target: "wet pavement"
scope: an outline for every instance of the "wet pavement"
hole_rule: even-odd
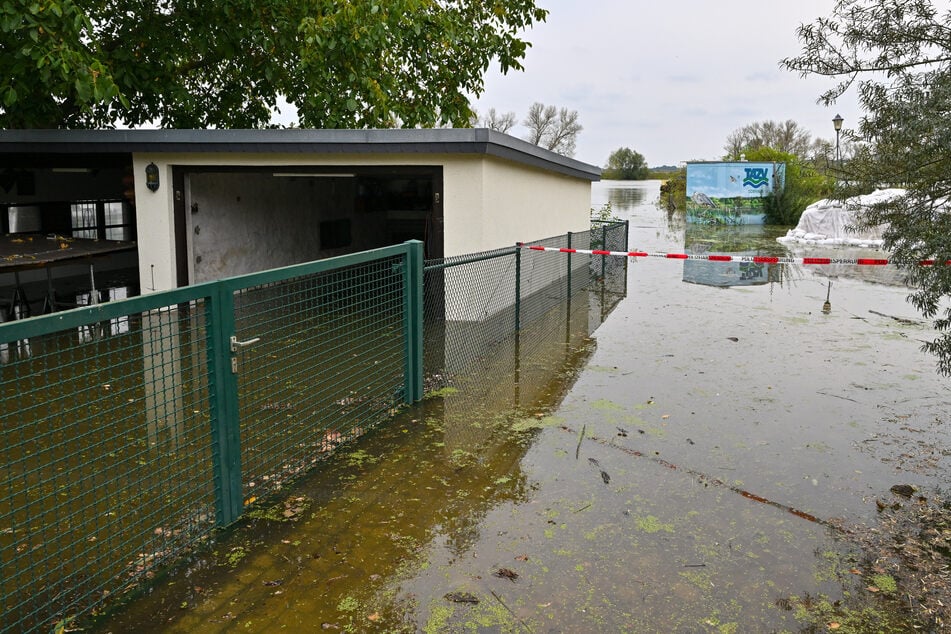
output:
[[[876,569],[849,537],[856,525],[875,526],[878,500],[892,503],[891,485],[902,483],[930,490],[949,479],[946,382],[919,347],[932,331],[912,307],[894,271],[784,266],[752,268],[727,263],[645,258],[629,264],[627,296],[590,338],[586,327],[587,301],[574,301],[570,319],[563,312],[530,327],[510,349],[501,348],[477,381],[461,383],[404,412],[391,424],[340,450],[320,469],[278,499],[254,509],[251,518],[160,579],[132,603],[96,624],[96,631],[218,631],[633,632],[906,631],[899,599],[890,595],[883,570],[876,587],[868,581]],[[631,220],[630,249],[649,251],[783,254],[774,230],[691,228],[656,205],[659,182],[597,184],[593,205],[611,200],[615,215]]]

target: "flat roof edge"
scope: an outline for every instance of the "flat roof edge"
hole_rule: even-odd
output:
[[[139,130],[0,130],[0,154],[64,154],[181,153],[214,153],[415,154],[419,153],[484,154],[583,179],[595,181],[600,179],[600,168],[553,152],[503,133],[486,129],[447,128],[443,129],[384,129],[350,130],[284,129],[266,130],[181,130],[177,129]]]

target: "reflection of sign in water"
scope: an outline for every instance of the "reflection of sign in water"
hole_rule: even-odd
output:
[[[765,218],[763,208],[765,196],[775,190],[782,190],[784,183],[785,163],[757,163],[741,161],[737,162],[696,162],[687,164],[686,184],[687,206],[687,222],[697,224],[732,225],[763,224]]]
[[[762,225],[730,226],[704,226],[694,224],[686,227],[684,250],[692,259],[684,262],[683,277],[684,282],[720,287],[764,285],[780,279],[783,264],[757,261],[758,256],[782,255],[786,251],[775,242],[776,231]]]
[[[778,272],[783,265],[772,265],[750,262],[722,262],[698,260],[685,260],[682,278],[684,282],[719,287],[763,285],[776,280]],[[771,275],[773,268],[777,269],[775,274]]]

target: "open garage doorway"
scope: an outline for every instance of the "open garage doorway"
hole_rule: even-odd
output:
[[[441,166],[223,167],[182,166],[174,168],[177,284],[181,286],[377,248],[415,239],[423,242],[426,259],[443,257],[443,175]]]

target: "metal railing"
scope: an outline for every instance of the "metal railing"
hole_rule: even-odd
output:
[[[413,243],[240,277],[0,325],[0,548],[0,631],[51,631],[150,577],[158,567],[207,539],[212,529],[232,523],[249,503],[280,488],[348,440],[389,418],[396,408],[421,398],[421,243]]]

